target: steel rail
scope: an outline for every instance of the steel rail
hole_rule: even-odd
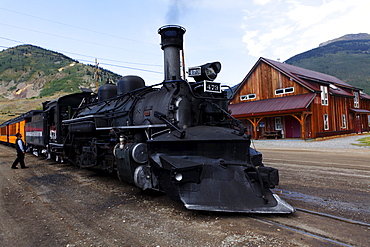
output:
[[[365,222],[357,221],[350,219],[337,216],[324,213],[322,213],[305,209],[301,208],[296,208],[297,211],[299,211],[307,213],[316,215],[325,217],[330,218],[352,224],[359,225],[367,227],[370,227],[370,224]]]
[[[341,246],[351,247],[353,246],[342,242],[325,237],[315,234],[311,233],[295,228],[278,223],[271,221],[263,219],[257,218],[258,217],[249,216],[252,218],[259,221],[277,226],[302,234],[315,238],[327,241]]]

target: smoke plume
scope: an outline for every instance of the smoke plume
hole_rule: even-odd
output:
[[[170,24],[179,23],[181,14],[181,0],[171,0],[171,2],[168,10],[166,16],[166,22]]]

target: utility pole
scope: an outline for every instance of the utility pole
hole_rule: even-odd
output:
[[[99,68],[99,62],[98,64],[97,59],[95,59],[95,67],[94,78],[96,81],[96,94],[98,91],[99,85],[99,81],[101,81]]]

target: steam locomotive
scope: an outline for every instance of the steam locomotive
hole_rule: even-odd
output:
[[[180,54],[183,48],[183,37],[186,30],[179,26],[170,25],[161,27],[158,31],[161,37],[161,47],[164,53],[164,82],[148,87],[142,78],[137,76],[126,76],[121,78],[116,85],[108,83],[99,88],[98,97],[88,90],[75,94],[64,96],[55,101],[43,103],[43,111],[32,112],[24,117],[26,142],[30,150],[37,155],[44,153],[55,160],[68,161],[82,168],[91,167],[118,173],[119,178],[124,182],[134,185],[143,190],[153,190],[165,192],[171,199],[182,202],[187,209],[196,210],[255,213],[293,213],[295,209],[269,190],[279,184],[278,170],[262,165],[262,154],[250,147],[251,141],[250,136],[245,134],[241,122],[233,118],[228,111],[229,98],[219,83],[213,82],[221,69],[221,64],[216,62],[189,68],[188,75],[194,78],[194,83],[181,78]]]

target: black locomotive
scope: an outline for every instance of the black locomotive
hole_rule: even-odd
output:
[[[92,167],[112,171],[117,171],[121,180],[134,185],[144,190],[154,190],[163,191],[172,199],[183,203],[187,209],[197,210],[258,213],[292,213],[295,209],[269,190],[279,183],[278,170],[263,165],[261,154],[250,147],[251,141],[249,136],[244,134],[244,129],[241,123],[230,115],[228,111],[229,98],[219,83],[213,82],[221,68],[220,62],[210,63],[189,69],[189,76],[193,77],[196,82],[190,82],[181,78],[180,53],[183,47],[184,28],[170,25],[162,27],[158,31],[161,36],[161,46],[164,52],[164,81],[158,85],[146,86],[144,80],[137,76],[126,76],[121,78],[116,85],[108,83],[99,88],[98,97],[88,91],[63,97],[53,102],[44,102],[42,117],[35,115],[35,119],[26,124],[32,130],[43,129],[43,135],[40,140],[28,143],[35,153],[45,152],[51,157],[61,160],[67,160],[81,167]],[[38,136],[30,130],[25,136]]]

